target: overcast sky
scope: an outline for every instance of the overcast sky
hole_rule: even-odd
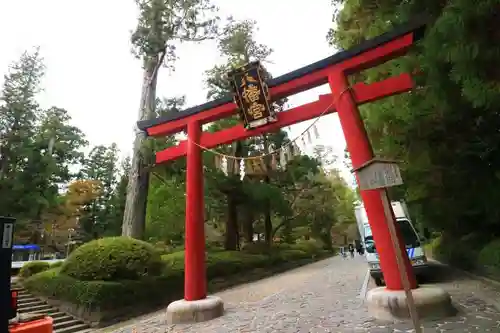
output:
[[[142,81],[141,63],[130,54],[130,32],[134,29],[138,14],[134,0],[0,0],[0,73],[4,75],[10,62],[18,59],[22,52],[35,46],[39,46],[47,68],[39,101],[43,107],[56,106],[67,109],[73,118],[73,123],[82,129],[92,145],[116,142],[124,155],[129,154],[131,150]],[[257,41],[272,47],[274,51],[266,68],[276,76],[309,64],[335,53],[326,40],[326,33],[332,25],[332,9],[330,0],[316,0],[307,2],[284,0],[216,0],[215,4],[219,6],[222,18],[231,15],[236,19],[252,19],[256,21],[259,29],[256,35]],[[170,73],[165,69],[159,73],[158,97],[169,97],[186,95],[188,107],[205,103],[204,71],[221,61],[214,41],[200,44],[184,44],[179,47],[175,73]],[[322,118],[318,123],[321,138],[314,143],[333,147],[336,154],[342,158],[345,142],[336,114]],[[327,86],[323,86],[290,98],[290,104],[294,106],[315,100],[319,94],[330,92]],[[292,127],[290,137],[294,139],[306,126],[306,122]],[[350,174],[344,169],[343,176]]]

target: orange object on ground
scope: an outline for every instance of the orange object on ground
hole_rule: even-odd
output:
[[[11,289],[11,312],[9,318],[10,319],[16,317],[18,308],[18,290],[16,289]]]
[[[14,324],[9,326],[9,333],[53,333],[53,319],[50,317],[46,317],[44,318],[35,320],[27,322],[19,323]]]

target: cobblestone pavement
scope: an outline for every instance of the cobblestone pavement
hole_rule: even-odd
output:
[[[371,319],[363,303],[362,291],[368,267],[362,258],[346,259],[336,257],[306,267],[218,294],[225,301],[226,311],[224,316],[207,322],[188,325],[167,325],[164,311],[143,319],[133,324],[113,331],[119,333],[137,332],[152,333],[168,332],[185,333],[224,333],[229,332],[254,333],[280,332],[287,333],[356,332],[384,333],[389,332],[412,332],[411,323],[382,324]],[[435,275],[442,281],[437,283],[450,292],[459,311],[457,316],[437,321],[423,322],[424,332],[500,332],[500,312],[494,302],[500,298],[499,290],[451,271],[445,267],[437,266]]]

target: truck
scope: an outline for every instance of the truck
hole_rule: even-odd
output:
[[[392,201],[391,204],[396,220],[396,225],[400,228],[407,252],[409,258],[416,276],[419,281],[424,280],[428,270],[428,263],[422,245],[421,239],[410,218],[406,205],[403,201]],[[359,203],[355,208],[355,215],[360,236],[361,241],[365,250],[365,255],[371,276],[377,286],[384,286],[383,274],[380,267],[380,262],[379,258],[366,211],[363,204]]]

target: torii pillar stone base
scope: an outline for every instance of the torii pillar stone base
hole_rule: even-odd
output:
[[[380,287],[369,290],[366,297],[366,302],[370,315],[376,319],[384,321],[395,321],[399,320],[410,319],[410,315],[404,290],[390,290],[384,287]],[[443,289],[437,286],[429,285],[422,285],[415,289],[411,289],[417,311],[420,319],[437,319],[455,315],[457,312],[452,304],[450,295]]]
[[[167,307],[167,320],[168,324],[179,324],[201,322],[210,320],[222,316],[224,312],[224,305],[221,298],[212,296],[207,296],[205,299],[190,301],[180,300],[173,302]]]

